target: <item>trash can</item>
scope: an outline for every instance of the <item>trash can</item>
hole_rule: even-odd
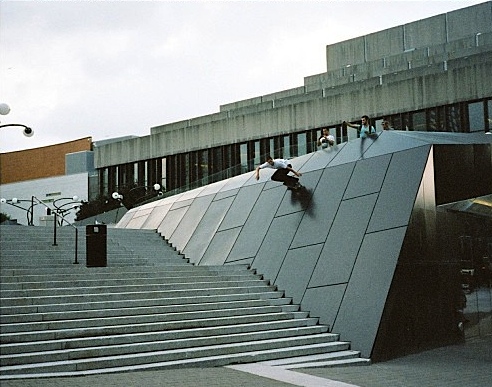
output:
[[[86,225],[86,267],[107,267],[107,225]]]

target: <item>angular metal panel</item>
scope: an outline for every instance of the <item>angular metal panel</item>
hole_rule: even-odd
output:
[[[337,153],[329,165],[330,167],[343,164],[350,163],[354,162],[362,158],[362,156],[365,151],[372,144],[372,140],[366,139],[367,140],[355,139],[347,142],[341,151]]]
[[[420,139],[418,135],[412,137],[411,133],[418,133],[416,132],[394,131],[384,131],[382,132],[378,132],[378,136],[377,140],[368,139],[371,146],[367,148],[363,155],[365,159],[407,150],[418,147],[429,145],[424,140]]]
[[[169,211],[161,223],[157,230],[165,239],[169,239],[172,235],[187,211],[188,211],[189,207],[183,207],[176,210]]]
[[[172,204],[171,210],[175,210],[183,207],[187,207],[191,205],[192,204],[194,199],[191,199],[181,200],[181,198]]]
[[[355,164],[347,164],[325,169],[317,185],[311,200],[306,210],[304,217],[292,243],[292,247],[297,247],[324,242],[327,236],[344,192]]]
[[[264,275],[265,279],[271,280],[272,282],[276,279],[282,263],[285,258],[293,237],[301,220],[302,216],[301,212],[275,218],[269,228],[258,252],[253,262],[253,268],[258,268],[258,273]]]
[[[339,309],[343,295],[345,292],[347,284],[339,284],[337,285],[313,288],[307,288],[301,303],[301,309],[309,312],[311,317],[318,317],[320,324],[325,324],[332,327]]]
[[[215,233],[204,254],[203,257],[199,263],[201,265],[220,265],[224,264],[241,230],[241,227],[226,230]]]
[[[205,186],[201,187],[200,187],[187,191],[183,192],[183,193],[179,200],[182,201],[195,198],[196,197],[204,190]]]
[[[182,251],[185,247],[203,216],[207,210],[213,198],[213,194],[205,197],[196,198],[191,205],[169,240],[178,250]]]
[[[167,203],[167,204],[156,206],[154,208],[147,218],[142,228],[149,229],[157,229],[161,223],[163,218],[165,217],[167,213],[170,209],[172,205],[171,203]]]
[[[211,194],[215,194],[220,191],[225,184],[227,184],[227,178],[226,180],[222,180],[217,182],[206,185],[202,191],[198,194],[198,197],[203,196],[205,196]]]
[[[308,287],[315,287],[343,283],[348,282],[368,224],[371,215],[377,198],[377,194],[373,194],[349,200],[343,201],[340,205],[321,254],[314,271]]]
[[[385,155],[383,156],[370,158],[358,161],[355,166],[353,173],[344,195],[344,199],[347,199],[373,193],[380,191],[389,163],[391,159],[391,155]]]
[[[256,255],[266,232],[270,226],[284,193],[284,189],[281,187],[276,189],[264,190],[259,197],[248,218],[227,260],[228,262],[252,257]],[[237,210],[239,216],[240,210]]]
[[[408,224],[427,161],[430,149],[429,145],[401,152],[395,153],[392,158],[382,187],[368,228],[368,232],[373,232],[386,229],[403,226]]]
[[[192,235],[182,252],[188,259],[189,257],[191,263],[195,263],[199,262],[213,237],[226,213],[233,201],[232,197],[221,200],[212,202],[205,213],[200,220],[198,225]]]
[[[301,190],[295,191],[287,189],[287,187],[283,186],[286,192],[276,215],[277,216],[282,216],[293,212],[305,210],[309,215],[313,215],[312,202],[313,193],[323,171],[319,170],[301,175],[300,182],[305,188]]]
[[[337,153],[341,151],[345,145],[345,142],[328,148],[319,150],[313,154],[313,156],[301,167],[301,172],[304,173],[320,169],[323,169],[330,164],[333,159],[337,154]]]
[[[253,175],[253,172],[248,172],[250,173],[245,173],[231,178],[227,180],[227,182],[222,188],[220,191],[226,191],[242,187]]]
[[[235,188],[237,189],[233,189],[224,191],[219,191],[215,196],[214,200],[221,200],[228,197],[233,196],[234,196],[239,192],[239,188]]]
[[[361,351],[363,357],[370,357],[384,307],[396,266],[407,227],[401,227],[393,229],[366,235],[363,242],[352,272],[340,309],[333,326],[333,330],[345,337],[350,337],[353,347]]]
[[[224,218],[218,230],[221,231],[226,229],[233,228],[244,225],[253,207],[263,188],[263,184],[257,184],[241,188],[234,198],[234,201],[229,211]]]
[[[286,295],[293,298],[294,303],[300,303],[303,297],[321,250],[323,244],[319,244],[296,249],[289,250],[282,264],[275,283],[280,290],[287,290]]]

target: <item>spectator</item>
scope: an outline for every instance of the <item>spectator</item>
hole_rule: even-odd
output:
[[[376,131],[374,127],[370,125],[369,121],[369,117],[367,115],[363,115],[361,118],[362,123],[360,124],[353,124],[349,122],[345,121],[343,122],[348,126],[356,129],[360,132],[360,136],[361,138],[365,138],[372,135],[376,133]]]
[[[328,128],[323,128],[321,137],[318,140],[318,146],[320,146],[323,148],[325,148],[329,146],[333,146],[335,142],[335,139],[333,135],[329,134],[329,132]]]

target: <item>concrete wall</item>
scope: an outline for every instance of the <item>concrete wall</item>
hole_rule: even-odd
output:
[[[346,82],[336,87],[330,87],[325,83],[307,85],[304,93],[281,94],[281,98],[241,107],[216,115],[193,119],[152,129],[153,134],[133,140],[123,141],[96,148],[95,153],[96,168],[153,158],[216,146],[332,125],[338,125],[344,120],[355,120],[365,113],[371,116],[380,116],[491,96],[492,92],[492,54],[491,46],[474,48],[469,51],[467,56],[436,63],[431,63],[400,72],[394,72],[354,82]]]
[[[354,65],[378,60],[389,56],[400,55],[407,51],[443,45],[469,37],[479,33],[483,34],[492,32],[492,1],[409,23],[382,31],[327,46],[326,51],[328,72],[342,68],[349,64]]]
[[[151,128],[150,136],[126,140],[95,148],[95,163],[98,168],[155,158],[249,140],[296,132],[324,126],[338,125],[344,120],[357,120],[363,113],[372,116],[381,116],[492,96],[492,29],[492,1],[410,23],[327,46],[327,73],[305,76],[304,85],[222,105],[219,112]]]

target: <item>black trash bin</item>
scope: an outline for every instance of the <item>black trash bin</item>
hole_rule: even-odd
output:
[[[86,225],[86,267],[107,267],[107,225]]]

